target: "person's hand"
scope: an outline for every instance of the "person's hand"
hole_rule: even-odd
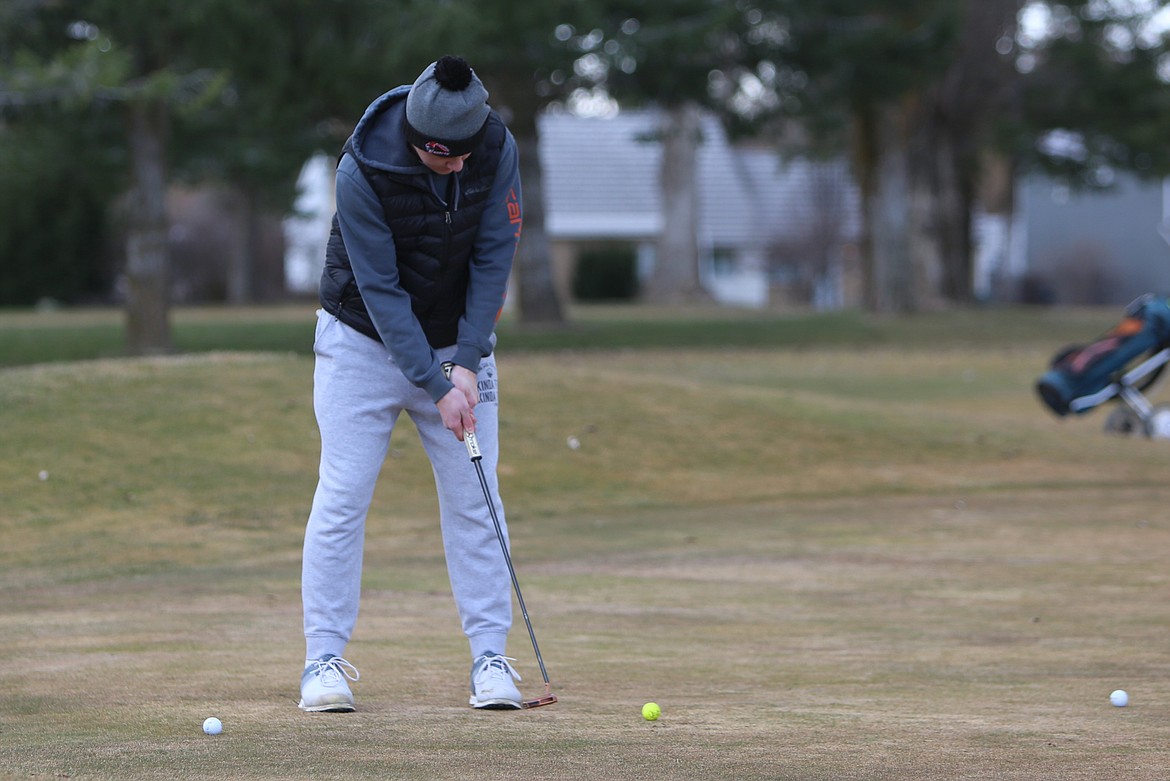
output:
[[[461,442],[465,431],[474,432],[476,423],[474,409],[478,399],[478,383],[476,374],[467,368],[455,365],[451,370],[449,378],[455,387],[454,387],[436,403],[444,424]]]

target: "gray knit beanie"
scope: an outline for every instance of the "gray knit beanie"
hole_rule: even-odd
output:
[[[432,154],[445,157],[467,155],[476,147],[483,133],[490,110],[487,102],[488,94],[482,83],[464,59],[456,56],[446,55],[427,67],[413,84],[406,100],[405,130],[409,143]]]

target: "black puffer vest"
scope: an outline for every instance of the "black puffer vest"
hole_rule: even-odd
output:
[[[453,182],[454,174],[445,177],[449,184],[446,206],[431,193],[424,176],[394,174],[357,163],[381,202],[385,219],[393,235],[400,283],[410,297],[413,311],[430,345],[436,349],[457,343],[459,319],[464,315],[470,262],[481,217],[487,205],[506,134],[504,123],[494,111],[489,116],[482,141],[466,161],[458,183]],[[370,338],[381,341],[355,281],[336,215],[333,220],[320,287],[321,308]],[[342,151],[352,153],[352,137]]]

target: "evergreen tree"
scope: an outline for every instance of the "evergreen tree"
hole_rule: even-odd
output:
[[[813,5],[792,0],[759,0],[760,30],[772,40],[778,112],[802,125],[807,146],[849,151],[863,196],[865,294],[867,307],[877,311],[911,311],[949,301],[967,302],[972,296],[972,219],[988,153],[1003,155],[1010,168],[1042,167],[1083,183],[1101,182],[1114,167],[1157,176],[1170,172],[1164,140],[1170,128],[1170,103],[1163,64],[1169,53],[1165,35],[1150,28],[1151,16],[1162,4],[1141,7],[1084,0],[1056,3],[1015,0],[918,0],[914,2],[831,0]],[[1055,129],[1080,142],[1079,151],[1060,153],[1042,142]],[[1039,33],[1021,33],[1017,19],[1024,8],[1049,20]]]
[[[159,6],[149,0],[62,0],[58,2],[4,6],[5,33],[0,36],[1,103],[9,128],[4,141],[17,142],[23,133],[41,134],[52,122],[71,130],[63,158],[77,163],[92,159],[104,161],[111,198],[124,191],[121,212],[127,235],[124,269],[128,350],[134,354],[170,351],[170,265],[165,204],[168,184],[176,180],[229,182],[244,192],[252,220],[264,205],[286,210],[301,163],[317,148],[335,152],[368,101],[385,89],[396,67],[405,79],[410,47],[389,45],[403,19],[394,11],[424,13],[414,2],[378,3],[356,0],[328,4],[271,0],[243,3],[221,0]],[[251,295],[250,253],[245,249],[238,258],[243,267],[235,273],[240,300]]]
[[[709,299],[701,283],[698,235],[699,213],[697,161],[701,137],[701,109],[714,111],[730,126],[752,121],[757,108],[743,103],[744,94],[735,87],[757,67],[762,51],[752,33],[758,14],[745,3],[713,3],[706,0],[642,0],[638,2],[599,2],[590,7],[595,15],[565,38],[577,54],[576,69],[625,106],[653,106],[662,109],[663,120],[657,135],[663,150],[659,185],[663,215],[663,229],[657,245],[655,266],[643,293],[646,300],[662,303],[684,303]]]

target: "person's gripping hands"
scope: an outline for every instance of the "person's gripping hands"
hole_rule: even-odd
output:
[[[478,400],[478,382],[476,374],[463,366],[455,365],[451,369],[449,378],[454,387],[437,402],[438,407],[445,427],[453,433],[461,442],[465,431],[474,432],[476,423],[475,419],[474,408]]]

